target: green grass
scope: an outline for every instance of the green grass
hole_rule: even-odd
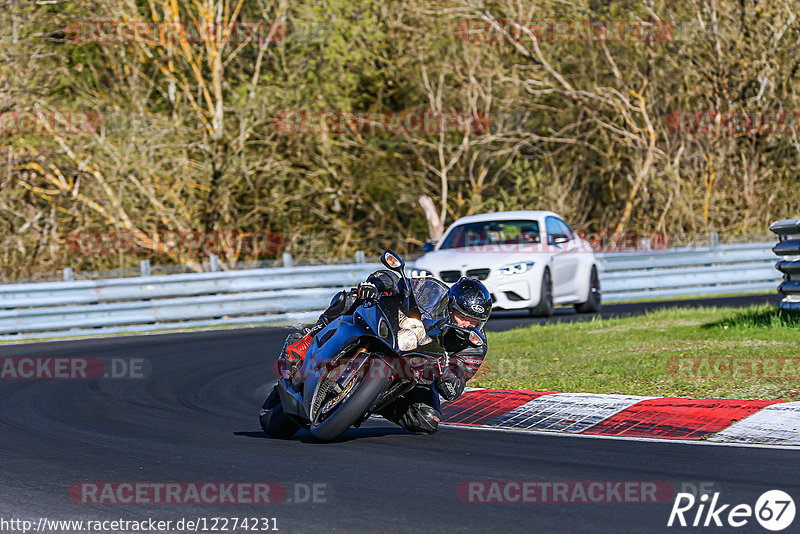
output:
[[[486,361],[469,386],[547,391],[609,393],[706,398],[732,398],[800,400],[800,319],[783,315],[774,307],[766,305],[747,308],[672,308],[634,317],[605,320],[596,318],[591,321],[540,325],[489,335],[489,350]]]

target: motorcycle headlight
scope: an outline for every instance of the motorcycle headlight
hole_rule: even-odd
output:
[[[402,316],[400,319],[399,325],[401,329],[405,329],[413,331],[418,338],[425,337],[425,331],[424,326],[421,320],[415,318]]]
[[[412,330],[406,329],[399,329],[397,336],[398,347],[400,351],[410,351],[416,349],[418,345],[418,341],[417,336]]]
[[[536,263],[531,261],[529,262],[522,262],[506,265],[500,268],[499,272],[501,276],[510,276],[518,274],[522,274],[531,270]]]
[[[405,317],[401,312],[400,317],[400,328],[413,332],[416,337],[418,345],[424,345],[431,342],[431,340],[427,335],[427,333],[421,320],[409,317]]]
[[[427,270],[423,269],[412,269],[411,272],[411,277],[414,278],[419,278],[432,277],[433,273]]]

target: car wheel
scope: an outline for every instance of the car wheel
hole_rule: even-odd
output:
[[[577,313],[596,313],[600,311],[601,307],[601,292],[599,282],[599,278],[596,267],[593,265],[590,276],[589,291],[589,296],[586,302],[574,305]]]
[[[542,281],[542,286],[540,300],[536,307],[530,308],[530,314],[535,317],[548,317],[553,315],[553,304],[552,281],[549,268],[545,268]]]

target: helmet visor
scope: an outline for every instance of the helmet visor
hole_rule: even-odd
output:
[[[483,325],[484,321],[468,316],[454,309],[453,314],[453,322],[458,326],[462,328],[467,328],[471,326],[480,329]]]

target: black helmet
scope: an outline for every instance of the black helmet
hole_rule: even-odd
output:
[[[474,326],[481,329],[491,313],[492,305],[491,295],[485,286],[480,282],[473,278],[463,277],[451,287],[449,291],[449,307],[454,320],[458,316],[468,321]]]

